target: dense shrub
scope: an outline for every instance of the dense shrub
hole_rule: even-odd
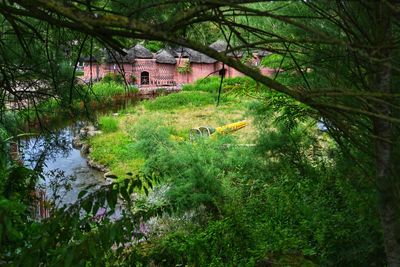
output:
[[[111,72],[104,75],[104,76],[101,80],[101,82],[106,83],[114,82],[118,84],[124,84],[124,79],[122,75],[117,73],[113,73]]]
[[[260,124],[262,129],[257,148],[235,147],[233,140],[201,141],[194,144],[179,143],[169,144],[144,141],[151,137],[146,130],[134,137],[152,151],[143,154],[146,158],[144,171],[151,173],[157,172],[163,175],[163,181],[169,184],[170,188],[166,195],[169,203],[177,211],[174,215],[189,216],[185,223],[171,224],[171,231],[163,236],[155,235],[144,252],[138,247],[135,253],[145,263],[155,262],[167,266],[183,265],[210,266],[253,266],[257,263],[275,262],[279,265],[298,266],[350,266],[383,265],[384,256],[377,210],[373,208],[376,194],[372,186],[357,167],[314,127],[312,121],[300,121],[296,118],[291,122],[282,119],[277,121],[275,129],[265,131],[266,127],[276,116],[271,112],[267,115],[263,109]],[[223,147],[227,142],[232,145],[227,149]],[[153,135],[150,140],[159,140]],[[140,128],[146,129],[142,121]]]

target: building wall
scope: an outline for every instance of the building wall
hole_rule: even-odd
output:
[[[192,74],[191,72],[187,73],[179,73],[178,71],[178,67],[182,67],[189,63],[189,59],[187,58],[178,58],[177,61],[176,67],[174,73],[174,79],[177,84],[185,84],[190,83],[193,81]]]
[[[86,63],[83,68],[84,73],[83,78],[85,81],[89,81],[91,78],[92,76],[92,80],[98,80],[105,76],[104,66],[96,63],[89,64],[91,63]],[[90,68],[91,67],[93,68]]]
[[[156,85],[176,85],[175,77],[176,67],[175,65],[169,64],[159,64],[155,63],[157,64],[156,72],[155,70],[155,75]]]
[[[218,72],[214,72],[216,71],[216,68],[215,64],[194,63],[191,64],[192,68],[191,82],[193,82],[199,79],[209,76],[213,76],[218,75]]]
[[[191,63],[191,72],[187,73],[179,73],[176,67],[185,66],[189,60],[188,58],[179,58],[176,65],[168,64],[160,64],[156,62],[156,59],[136,59],[135,64],[125,63],[120,65],[112,63],[108,64],[102,64],[92,63],[92,70],[90,70],[90,64],[85,62],[84,69],[84,74],[83,78],[85,81],[89,81],[91,76],[93,80],[98,80],[105,76],[108,73],[120,74],[125,73],[125,78],[130,83],[132,74],[136,79],[136,84],[141,85],[141,76],[142,72],[149,72],[149,84],[144,86],[166,86],[190,83],[208,76],[218,76],[219,74],[218,70],[222,68],[223,63],[217,62],[212,64],[200,63]],[[225,65],[226,73],[227,78],[244,76],[244,74],[231,67]],[[273,69],[263,67],[259,69],[263,75],[270,76],[276,71]]]

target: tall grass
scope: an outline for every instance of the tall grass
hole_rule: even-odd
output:
[[[118,122],[114,117],[108,116],[103,116],[99,118],[99,127],[103,132],[108,133],[114,132],[118,130],[119,129]]]
[[[238,92],[246,90],[247,91],[251,91],[257,88],[258,86],[257,82],[252,79],[248,77],[236,77],[234,78],[224,78],[222,85],[222,92]],[[182,91],[201,91],[213,93],[215,94],[218,93],[220,85],[220,77],[210,77],[206,78],[197,80],[194,84],[188,84],[183,86]]]
[[[215,103],[215,99],[213,95],[209,93],[203,92],[186,92],[184,91],[182,92],[159,97],[153,100],[144,103],[145,108],[151,111],[154,110],[168,110],[187,107],[189,106],[198,107],[213,104]]]
[[[185,91],[200,91],[209,92],[213,93],[218,92],[220,83],[220,78],[218,77],[210,77],[206,78],[197,80],[194,84],[187,84],[183,86],[182,90]]]
[[[124,86],[115,82],[100,82],[93,84],[93,86],[89,92],[89,94],[94,96],[95,98],[99,98],[99,99],[112,97],[112,96],[120,94],[124,94],[126,91]]]

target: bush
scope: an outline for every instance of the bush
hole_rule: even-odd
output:
[[[245,92],[253,91],[257,88],[258,84],[252,79],[248,77],[237,77],[233,78],[224,78],[222,86],[222,92],[239,91],[247,91]],[[218,93],[220,85],[220,77],[214,77],[216,76],[197,80],[194,84],[188,84],[183,86],[182,91],[203,91],[213,93],[215,94]]]
[[[131,74],[129,78],[129,82],[132,84],[136,84],[137,80],[136,76]]]
[[[139,88],[133,85],[132,84],[129,88],[129,93],[135,94],[139,93]]]
[[[125,87],[121,84],[114,82],[100,82],[94,84],[89,93],[89,95],[91,95],[101,101],[102,100],[108,99],[115,95],[118,95],[123,94],[126,92]]]
[[[207,78],[197,80],[194,84],[192,84],[184,85],[182,89],[184,91],[202,91],[207,92],[214,93],[218,92],[220,84],[220,77],[209,77]]]
[[[158,51],[164,47],[166,45],[162,42],[158,41],[149,41],[145,42],[144,46],[152,52],[154,53]]]
[[[101,80],[102,82],[107,83],[114,82],[120,84],[124,84],[124,79],[122,75],[117,73],[115,73],[109,72],[111,73],[107,73]]]
[[[282,55],[276,54],[272,54],[268,56],[263,58],[261,62],[261,66],[272,68],[286,68],[289,66],[290,62],[290,57],[288,57],[284,58]]]
[[[103,116],[99,118],[99,127],[103,132],[108,133],[114,132],[118,130],[119,126],[118,125],[118,121],[114,118],[110,116]]]
[[[215,103],[214,97],[211,94],[203,92],[181,92],[179,93],[170,94],[168,95],[159,97],[151,101],[145,102],[144,105],[148,110],[168,110],[185,107],[191,106],[198,107],[213,104]]]
[[[179,143],[169,146],[146,142],[145,165],[149,173],[161,173],[169,186],[166,196],[169,204],[174,207],[179,223],[171,225],[171,231],[163,236],[157,235],[149,242],[151,250],[139,251],[148,261],[167,266],[183,265],[206,266],[254,266],[255,262],[276,262],[278,266],[365,266],[369,265],[382,266],[384,257],[378,212],[374,206],[376,194],[360,169],[334,147],[320,145],[320,138],[307,121],[301,124],[298,118],[289,117],[293,122],[281,120],[275,123],[273,131],[267,129],[275,115],[271,111],[266,114],[264,110],[259,119],[263,119],[258,146],[253,149],[232,146],[228,149],[222,149],[225,140],[205,140],[194,143]],[[150,131],[142,130],[143,134],[135,137],[139,140]]]
[[[83,76],[84,75],[84,71],[80,70],[76,70],[75,75],[76,76]]]

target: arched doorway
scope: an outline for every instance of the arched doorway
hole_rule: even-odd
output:
[[[149,83],[149,73],[150,72],[144,71],[142,72],[141,73],[141,80],[140,84],[143,85],[148,85]]]

